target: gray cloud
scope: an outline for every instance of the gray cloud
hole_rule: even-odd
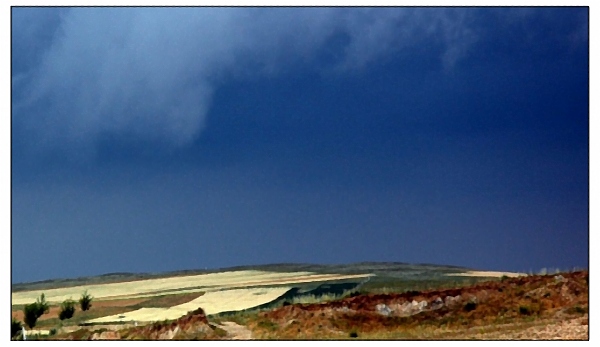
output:
[[[40,146],[48,148],[58,145],[77,145],[78,150],[93,150],[94,144],[102,135],[109,134],[147,141],[158,141],[173,146],[185,145],[195,139],[202,130],[213,92],[223,82],[233,78],[249,78],[262,74],[275,74],[300,64],[309,64],[320,70],[319,53],[327,49],[335,37],[340,38],[331,71],[346,72],[364,68],[376,60],[430,39],[442,44],[444,52],[440,60],[448,68],[465,55],[476,36],[468,27],[466,17],[470,13],[448,9],[372,8],[350,9],[322,8],[276,8],[270,9],[248,8],[76,8],[35,13],[46,21],[28,21],[29,10],[25,9],[13,13],[13,40],[18,48],[13,54],[33,58],[13,76],[14,101],[13,106],[13,121],[31,133]]]

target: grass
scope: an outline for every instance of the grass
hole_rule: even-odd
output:
[[[393,277],[375,277],[368,282],[360,286],[360,292],[364,294],[383,294],[402,293],[410,291],[421,291],[441,289],[458,288],[492,280],[499,280],[498,278],[474,277],[444,277],[432,279],[431,278],[415,279],[405,279]]]

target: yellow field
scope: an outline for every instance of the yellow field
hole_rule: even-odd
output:
[[[492,271],[468,271],[470,272],[460,273],[447,274],[447,276],[456,276],[479,277],[500,277],[504,276],[509,277],[514,277],[527,276],[527,274],[523,273],[500,272]]]
[[[169,294],[186,293],[203,291],[209,292],[239,287],[266,286],[342,279],[363,278],[372,275],[353,275],[319,274],[308,272],[296,272],[286,273],[249,270],[245,271],[233,271],[199,275],[153,279],[107,284],[100,284],[43,290],[12,293],[12,305],[28,304],[35,301],[43,291],[47,301],[51,303],[59,303],[70,298],[77,300],[85,290],[96,299],[138,298]]]
[[[186,303],[168,308],[142,308],[134,311],[121,314],[103,317],[87,321],[91,323],[130,322],[147,322],[177,319],[189,312],[201,307],[206,314],[214,314],[222,312],[243,310],[261,305],[273,301],[291,289],[291,287],[281,287],[277,288],[268,288],[238,289],[209,292],[198,298]]]

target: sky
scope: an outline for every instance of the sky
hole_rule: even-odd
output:
[[[536,272],[543,268],[589,268],[589,16],[588,7],[552,7],[226,8],[101,8],[11,8],[10,232],[12,283],[96,275],[115,272],[156,272],[275,263],[337,264],[366,261],[386,261],[465,266],[473,269]]]

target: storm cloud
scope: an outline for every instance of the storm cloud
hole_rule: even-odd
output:
[[[159,142],[174,147],[188,144],[196,138],[202,130],[214,91],[224,81],[231,79],[247,79],[257,75],[274,74],[294,66],[309,66],[325,74],[360,69],[387,56],[425,42],[437,44],[440,49],[440,63],[449,67],[466,54],[478,35],[469,28],[469,12],[446,9],[415,10],[408,8],[381,9],[291,8],[258,9],[254,8],[102,8],[20,9],[13,9],[13,51],[27,60],[14,62],[13,122],[35,135],[34,148],[63,149],[75,145],[78,151],[93,151],[97,139],[106,134],[135,140]]]

